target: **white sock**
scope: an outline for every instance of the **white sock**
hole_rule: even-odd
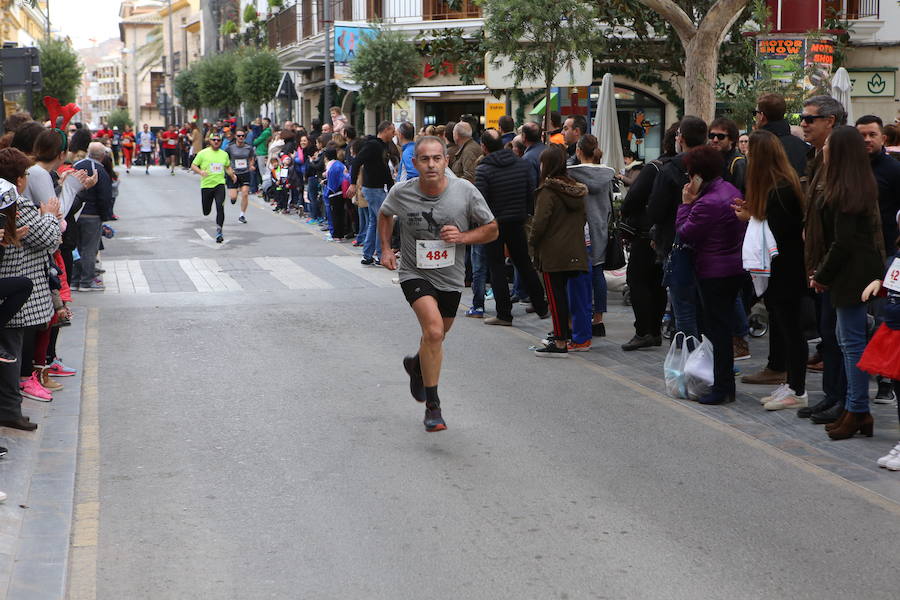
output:
[[[241,211],[240,214],[241,217],[244,217],[245,215],[243,211]]]

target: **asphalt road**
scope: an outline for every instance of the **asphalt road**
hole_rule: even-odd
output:
[[[324,242],[317,229],[253,206],[247,225],[238,225],[235,207],[227,206],[226,244],[217,247],[196,230],[214,233],[213,217],[201,217],[197,177],[154,170],[148,177],[139,169],[122,178],[116,237],[103,255],[108,292],[79,295],[79,304],[98,309],[100,484],[97,597],[104,599],[307,599],[792,598],[897,598],[896,541],[900,536],[900,506],[728,429],[621,377],[611,378],[579,359],[542,361],[527,351],[534,339],[515,329],[486,327],[473,319],[458,319],[447,340],[440,392],[449,431],[428,435],[421,425],[423,408],[410,398],[400,359],[417,346],[416,322],[390,272],[360,266],[350,247]]]

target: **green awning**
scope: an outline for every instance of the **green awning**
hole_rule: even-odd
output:
[[[532,115],[544,115],[546,97],[544,97],[536,104],[534,108],[529,114]],[[551,92],[550,101],[551,111],[557,111],[559,106],[558,97],[558,92]]]

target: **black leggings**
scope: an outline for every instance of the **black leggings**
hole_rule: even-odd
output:
[[[211,212],[213,201],[215,201],[216,209],[216,223],[220,229],[224,223],[225,186],[222,183],[214,188],[201,188],[202,206],[204,216],[208,216]]]
[[[0,327],[5,326],[16,313],[20,310],[27,300],[32,292],[33,284],[31,280],[25,277],[10,277],[6,278],[0,278],[0,298],[4,299],[0,307]]]
[[[787,374],[787,382],[792,390],[798,395],[805,393],[805,384],[808,355],[808,346],[803,328],[803,320],[801,316],[802,303],[798,297],[787,301],[772,300],[766,303],[773,312],[770,315],[770,325],[774,316],[778,326],[776,330],[770,329],[770,336],[779,335],[780,338],[772,340],[770,346],[774,350],[770,354],[770,362],[773,356],[780,356]]]
[[[577,276],[580,272],[568,271],[543,273],[548,302],[548,307],[551,314],[553,325],[553,335],[556,340],[569,340],[571,336],[569,303],[568,302],[567,283],[570,278]]]

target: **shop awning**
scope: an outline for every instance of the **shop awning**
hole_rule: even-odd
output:
[[[544,115],[546,98],[544,96],[540,101],[529,114],[532,115]],[[558,92],[551,92],[550,101],[551,111],[558,110],[559,105],[558,96]]]

